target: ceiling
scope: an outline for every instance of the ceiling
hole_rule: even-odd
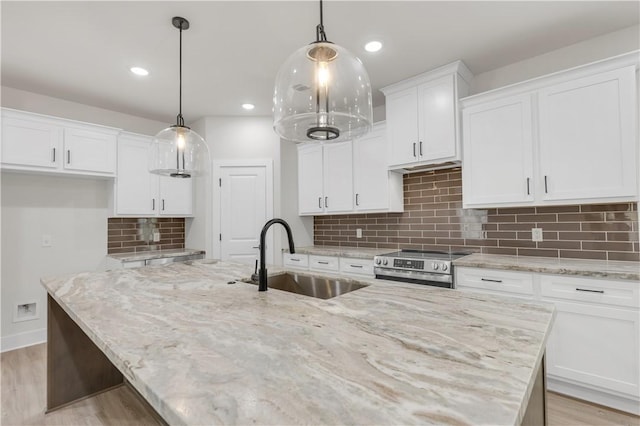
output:
[[[318,22],[318,3],[313,1],[180,1],[176,2],[160,1],[75,1],[65,2],[1,1],[2,85],[166,122],[174,122],[178,106],[178,32],[171,24],[172,16],[183,16],[191,22],[191,28],[183,34],[183,113],[187,122],[211,115],[270,115],[273,84],[280,65],[295,49],[315,40],[315,26]],[[493,2],[471,1],[325,1],[324,22],[328,39],[348,49],[361,58],[369,74],[374,91],[374,105],[382,104],[384,99],[378,88],[462,58],[473,73],[477,74],[610,32],[639,24],[640,2],[590,1],[503,1]],[[372,39],[383,41],[384,49],[375,54],[364,51],[363,44]],[[151,71],[148,77],[138,77],[128,71],[135,64]],[[255,103],[256,109],[248,114],[239,107],[244,102]]]

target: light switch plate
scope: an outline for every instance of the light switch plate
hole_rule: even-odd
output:
[[[532,228],[532,241],[536,242],[540,242],[543,241],[543,229],[541,228]]]
[[[362,230],[361,228],[357,228],[356,231],[356,238],[362,238]]]

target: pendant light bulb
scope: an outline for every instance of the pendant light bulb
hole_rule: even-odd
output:
[[[178,178],[189,178],[204,174],[208,167],[209,155],[207,144],[200,135],[188,127],[184,125],[184,119],[182,115],[182,31],[189,29],[189,21],[181,17],[174,17],[171,24],[180,31],[179,77],[179,112],[176,118],[176,124],[164,129],[156,135],[149,149],[149,169],[151,173]]]
[[[322,0],[320,0],[320,23],[316,28],[316,41],[297,50],[282,65],[276,78],[273,101],[274,130],[281,138],[300,143],[317,141],[328,142],[337,142],[351,140],[363,135],[370,130],[373,122],[371,88],[368,75],[361,61],[344,48],[327,40],[324,30]]]

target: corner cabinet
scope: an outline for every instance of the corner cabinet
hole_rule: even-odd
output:
[[[2,170],[54,173],[59,174],[114,177],[116,172],[116,141],[119,130],[111,128],[9,109],[2,109]]]
[[[638,200],[637,171],[637,82],[638,52],[597,63],[463,99],[463,207],[489,207],[632,201]]]
[[[402,187],[402,175],[388,171],[388,148],[384,123],[376,123],[373,131],[357,140],[337,143],[313,144],[298,145],[298,192],[299,212],[300,216],[309,215],[346,214],[357,212],[386,212],[403,210]]]
[[[433,165],[449,162],[455,162],[461,159],[458,104],[459,97],[466,96],[472,75],[461,60],[382,89],[386,99],[387,135],[391,145],[390,166],[392,170]]]
[[[112,200],[114,216],[190,216],[193,212],[193,186],[192,179],[179,179],[155,175],[148,172],[148,150],[153,138],[149,136],[127,133],[122,133],[118,138],[118,175],[114,183]]]
[[[555,304],[556,317],[548,339],[546,354],[546,365],[548,389],[610,407],[640,415],[640,283],[631,281],[478,268],[458,267],[456,271],[456,288],[462,291],[470,291],[488,294],[498,294]]]

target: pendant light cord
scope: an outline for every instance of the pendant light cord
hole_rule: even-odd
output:
[[[319,42],[326,42],[327,40],[326,35],[324,30],[323,19],[323,0],[319,0],[320,6],[320,24],[317,25],[316,30],[316,41]]]
[[[177,125],[184,128],[184,120],[182,114],[182,35],[183,25],[181,22],[179,30],[179,89],[179,113],[177,117]]]

